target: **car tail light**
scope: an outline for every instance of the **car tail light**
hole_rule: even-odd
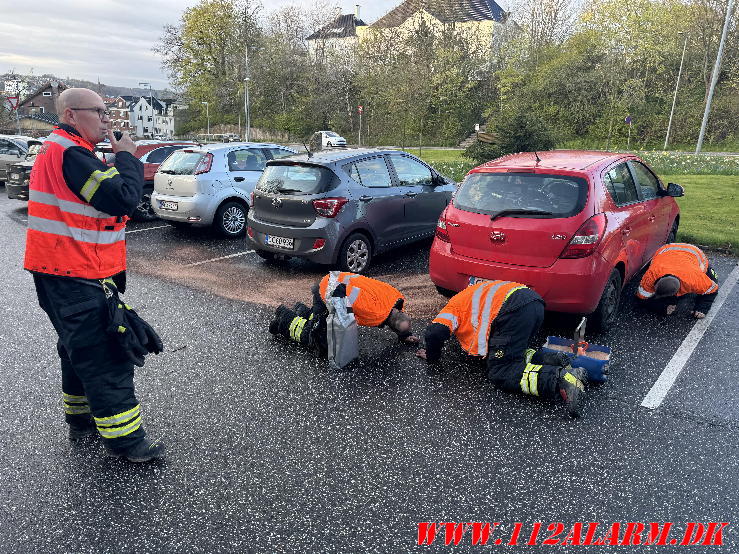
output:
[[[442,217],[438,220],[435,232],[435,236],[440,240],[444,242],[451,242],[447,231],[446,224],[446,219],[442,214]]]
[[[585,222],[578,230],[560,256],[560,258],[572,259],[590,256],[596,249],[602,239],[606,225],[606,218],[604,214],[597,214]]]
[[[201,159],[198,163],[195,169],[193,174],[195,175],[207,173],[210,171],[212,164],[213,158],[213,154],[207,153]]]
[[[317,250],[322,248],[325,246],[326,240],[321,238],[314,240],[314,242],[312,248],[313,250]]]
[[[247,233],[250,238],[254,239],[255,235],[254,229],[250,227],[247,227]]]
[[[313,207],[319,215],[329,218],[333,218],[337,216],[342,207],[348,202],[348,199],[343,197],[339,197],[335,198],[328,198],[313,200]]]

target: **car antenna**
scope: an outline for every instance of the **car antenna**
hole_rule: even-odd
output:
[[[534,152],[536,161],[536,165],[538,165],[541,161],[540,157],[539,157],[537,152],[535,150]]]
[[[305,142],[303,142],[303,146],[304,146],[308,154],[308,158],[310,159],[311,158],[313,154],[308,146]]]

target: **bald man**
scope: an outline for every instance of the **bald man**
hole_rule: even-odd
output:
[[[110,455],[141,463],[163,456],[163,447],[146,438],[133,382],[134,360],[143,363],[142,353],[156,350],[152,336],[118,322],[119,312],[131,311],[117,296],[125,290],[126,251],[125,242],[126,221],[139,202],[144,182],[143,165],[133,154],[136,146],[126,133],[117,141],[109,127],[109,114],[101,97],[89,89],[71,88],[59,95],[57,109],[61,122],[45,140],[36,159],[31,173],[27,239],[24,266],[33,276],[40,305],[50,319],[58,336],[57,350],[61,360],[63,403],[71,441],[101,436]],[[109,168],[94,155],[94,148],[107,135],[116,156],[115,167]]]

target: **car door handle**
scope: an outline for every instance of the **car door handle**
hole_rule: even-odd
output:
[[[622,231],[621,231],[624,236],[628,236],[630,234],[631,230],[630,228],[623,228]]]
[[[406,192],[405,195],[407,197],[414,197],[418,195],[418,193],[413,191],[409,191],[411,192]]]
[[[363,202],[369,202],[373,200],[373,197],[371,196],[364,195],[359,197],[359,200]]]
[[[245,177],[234,177],[234,180],[237,182],[243,182],[245,179]]]

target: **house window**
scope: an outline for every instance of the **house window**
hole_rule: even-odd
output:
[[[50,91],[45,91],[42,93],[44,97],[50,97],[52,96],[52,92]]]

